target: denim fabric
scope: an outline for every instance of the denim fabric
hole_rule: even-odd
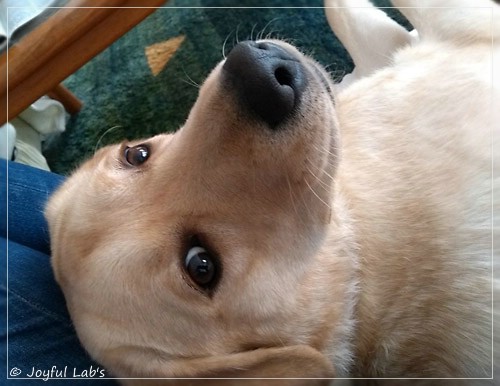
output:
[[[53,379],[64,375],[68,378],[90,374],[92,370],[104,368],[91,360],[79,342],[67,311],[63,294],[54,279],[50,264],[50,253],[48,229],[43,214],[44,206],[48,197],[64,179],[60,176],[19,164],[0,160],[0,251],[2,257],[7,256],[0,265],[0,295],[1,317],[0,343],[2,347],[0,354],[1,369],[0,384],[9,376],[8,384],[30,385],[41,380],[28,377],[33,373],[40,378],[44,378],[49,374]],[[101,372],[93,374],[97,379],[79,379],[79,383],[105,385],[117,385],[116,381],[99,379]],[[6,311],[8,305],[8,321]],[[16,375],[16,368],[20,373]],[[107,376],[112,375],[104,371]],[[6,356],[8,350],[8,363]]]
[[[9,214],[8,221],[9,239],[18,243],[39,251],[46,254],[50,254],[49,247],[49,236],[46,222],[43,216],[44,206],[49,196],[64,179],[63,177],[56,174],[33,168],[13,162],[8,162],[8,187],[9,199],[8,206]],[[0,223],[0,232],[5,237],[6,231],[5,222]],[[2,173],[7,170],[3,165],[1,168]],[[7,179],[2,174],[2,183]]]

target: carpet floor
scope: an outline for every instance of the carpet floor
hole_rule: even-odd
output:
[[[269,36],[287,39],[327,67],[336,80],[352,70],[352,61],[327,24],[321,0],[231,0],[170,0],[165,7],[158,10],[63,82],[84,104],[81,111],[70,118],[65,132],[46,144],[44,153],[52,170],[57,173],[68,174],[99,147],[127,139],[145,138],[159,133],[176,131],[183,124],[197,96],[198,88],[210,71],[223,57],[223,45],[226,53],[239,41],[260,36]],[[388,14],[406,27],[410,27],[407,21],[395,9],[386,9]],[[388,1],[378,0],[375,4],[386,7],[390,5]]]

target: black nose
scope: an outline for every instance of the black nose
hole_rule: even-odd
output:
[[[296,56],[277,44],[266,42],[245,41],[235,46],[227,57],[223,70],[225,79],[230,88],[235,91],[239,102],[246,110],[269,125],[274,128],[291,114],[298,105],[307,82],[303,67]]]

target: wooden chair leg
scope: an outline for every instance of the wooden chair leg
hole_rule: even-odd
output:
[[[78,113],[82,107],[82,103],[74,94],[61,84],[58,85],[46,94],[51,98],[57,100],[61,102],[67,112],[72,115]]]

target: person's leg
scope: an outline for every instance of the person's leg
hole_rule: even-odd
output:
[[[67,311],[63,295],[54,279],[50,264],[49,240],[47,226],[43,214],[45,202],[54,189],[63,181],[63,177],[26,166],[1,160],[0,165],[0,218],[0,250],[7,252],[7,264],[1,264],[0,273],[0,304],[3,310],[8,307],[7,330],[3,323],[0,332],[1,346],[8,344],[7,353],[0,354],[0,361],[5,364],[7,359],[2,357],[8,355],[7,377],[30,379],[30,374],[41,377],[65,376],[69,379],[75,375],[92,375],[96,378],[102,375],[111,376],[100,366],[90,359],[79,342]],[[114,380],[86,380],[91,383],[100,382],[99,385],[116,385]],[[8,207],[8,228],[5,221]],[[6,198],[8,188],[8,205],[5,207]],[[8,168],[8,187],[7,182],[7,166]]]
[[[62,176],[32,167],[26,167],[25,165],[13,162],[6,162],[2,160],[0,169],[2,184],[7,183],[7,169],[6,165],[8,165],[8,223],[9,240],[13,241],[46,254],[50,254],[49,245],[49,237],[47,225],[43,214],[44,206],[49,196],[59,185],[64,179]],[[7,233],[6,224],[3,220],[7,217],[2,217],[2,221],[0,224],[0,234],[5,236]]]

